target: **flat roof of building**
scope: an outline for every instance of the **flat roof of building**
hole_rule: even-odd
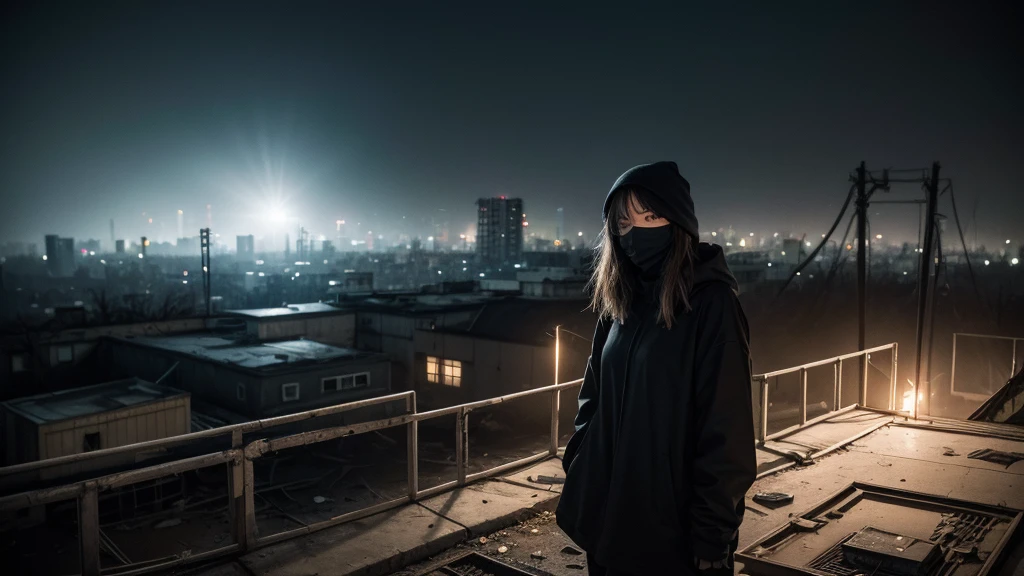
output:
[[[226,314],[250,318],[261,319],[284,317],[291,317],[307,315],[342,314],[349,311],[332,305],[327,303],[318,302],[316,303],[292,304],[282,307],[250,309],[228,310],[224,312]]]
[[[380,356],[385,355],[378,353],[338,347],[303,339],[269,342],[250,341],[243,338],[205,333],[154,337],[116,338],[117,341],[165,351],[184,357],[260,372],[264,372]]]
[[[21,398],[5,402],[1,404],[10,411],[18,414],[38,424],[47,424],[150,403],[183,396],[190,396],[187,392],[135,378],[129,378],[96,385]]]

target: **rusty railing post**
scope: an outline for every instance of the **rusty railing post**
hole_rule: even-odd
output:
[[[806,368],[800,368],[801,394],[801,425],[806,424],[807,420],[807,372]]]
[[[465,485],[466,481],[466,474],[468,447],[467,448],[468,440],[468,414],[463,406],[456,414],[456,460],[458,483],[459,487]]]
[[[761,380],[761,404],[760,408],[761,414],[761,420],[759,432],[759,440],[762,445],[766,442],[767,434],[768,408],[768,378],[764,376]]]
[[[898,361],[898,343],[894,342],[892,346],[892,358],[890,384],[890,393],[889,410],[896,410],[897,399],[896,397]]]
[[[559,443],[558,431],[559,427],[560,393],[560,389],[552,391],[550,432],[551,436],[550,443],[549,452],[551,456],[556,456],[558,451]],[[560,342],[560,326],[556,326],[555,357],[555,364],[554,385],[559,384],[559,370],[560,352],[559,348]]]
[[[415,501],[419,492],[418,485],[418,420],[413,420],[407,424],[407,473],[408,493],[410,501]],[[415,390],[406,398],[406,411],[411,414],[415,414],[417,410],[416,405]]]
[[[255,492],[253,464],[247,454],[243,453],[242,461],[243,469],[243,497],[244,516],[243,541],[239,543],[244,550],[251,550],[255,548],[259,537],[258,525],[256,521],[254,500]]]
[[[100,531],[98,511],[98,487],[95,481],[85,483],[85,489],[78,501],[78,519],[80,564],[82,576],[100,576],[101,572],[100,549]]]
[[[868,354],[862,353],[860,356],[861,376],[861,380],[859,388],[858,402],[861,407],[867,407],[867,394],[868,372],[869,365],[868,360]]]
[[[243,550],[247,549],[247,540],[245,536],[245,516],[246,512],[245,500],[244,456],[239,452],[239,457],[235,460],[228,463],[228,516],[234,540]]]

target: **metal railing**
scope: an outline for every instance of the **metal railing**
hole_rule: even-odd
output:
[[[891,368],[887,410],[892,411],[896,409],[896,385],[898,354],[898,342],[873,348],[753,376],[752,381],[755,386],[759,385],[760,389],[757,435],[756,441],[761,445],[767,441],[791,434],[795,431],[830,417],[842,408],[842,371],[844,361],[854,358],[860,358],[861,376],[858,388],[858,401],[854,406],[867,407],[868,359],[870,354],[891,349]],[[769,379],[793,373],[799,373],[801,390],[800,401],[800,423],[772,434],[768,434]],[[812,419],[807,419],[807,373],[809,369],[829,365],[833,365],[833,400],[831,409],[824,414]],[[916,393],[912,417],[917,417]]]
[[[1012,337],[993,335],[989,335],[966,333],[953,333],[953,345],[951,375],[950,380],[950,391],[951,395],[959,396],[969,399],[983,402],[989,399],[990,395],[971,392],[958,391],[955,387],[956,378],[957,356],[957,350],[958,338],[977,338],[995,340],[1011,341],[1011,352],[1010,371],[1007,380],[1016,374],[1018,365],[1018,357],[1017,346],[1018,342],[1024,342],[1024,337]],[[998,382],[998,386],[1004,384],[1006,380]]]
[[[184,444],[213,436],[232,435],[231,449],[44,489],[32,490],[0,498],[0,512],[9,512],[66,500],[76,500],[78,508],[78,533],[81,573],[85,576],[142,574],[246,551],[371,515],[556,455],[558,448],[559,411],[561,391],[582,385],[583,378],[572,381],[426,412],[416,412],[415,391],[407,392],[269,419],[137,444],[2,468],[0,475],[37,471],[47,467],[65,465],[114,454],[135,453]],[[407,434],[407,495],[291,530],[261,536],[256,522],[254,460],[278,451],[405,425]],[[98,496],[99,492],[220,464],[228,464],[228,516],[235,542],[209,551],[101,569]],[[548,450],[474,473],[469,473],[469,415],[473,410],[539,394],[551,393],[551,437]],[[418,422],[452,415],[456,416],[455,439],[457,479],[421,491],[418,485]],[[242,433],[403,399],[406,413],[398,416],[355,424],[322,428],[271,439],[258,439],[242,446]]]

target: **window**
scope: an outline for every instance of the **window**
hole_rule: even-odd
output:
[[[429,356],[427,358],[427,378],[428,382],[435,383],[439,383],[439,361],[437,357]]]
[[[457,387],[461,387],[461,361],[456,360],[442,359],[428,355],[427,360],[427,381],[433,383],[442,383],[447,386]]]
[[[294,401],[299,399],[299,383],[290,383],[282,385],[282,402]]]
[[[246,400],[246,386],[242,383],[238,383],[236,386],[236,396],[237,400],[244,401]]]
[[[68,345],[69,346],[57,346],[57,363],[69,363],[73,361],[73,350],[72,346]]]
[[[444,384],[448,386],[459,387],[461,386],[461,361],[445,359],[443,363]]]
[[[82,451],[87,452],[98,450],[101,448],[100,433],[96,432],[94,433],[87,433],[84,435]]]
[[[341,389],[341,377],[330,377],[322,379],[322,392],[330,392],[337,391]]]
[[[11,357],[11,369],[13,373],[23,372],[27,371],[27,367],[26,356],[23,354],[16,354]]]
[[[370,377],[369,371],[361,373],[329,377],[322,379],[322,392],[330,392],[369,387]]]

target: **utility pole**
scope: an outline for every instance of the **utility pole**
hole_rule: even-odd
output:
[[[868,199],[865,162],[863,160],[857,170],[857,192],[856,203],[857,225],[857,282],[858,304],[858,350],[866,350],[866,253],[868,244],[867,237],[867,217]],[[860,358],[859,389],[859,403],[864,406],[867,402],[866,393],[867,358],[863,354]]]
[[[924,227],[924,240],[921,250],[918,284],[918,312],[916,338],[915,394],[919,396],[915,398],[913,418],[917,418],[919,397],[925,414],[930,414],[930,382],[925,386],[921,381],[921,377],[923,353],[923,339],[929,296],[931,265],[934,259],[933,250],[938,199],[939,173],[940,166],[938,162],[933,162],[931,177],[927,184],[927,214]]]
[[[210,228],[202,228],[200,231],[202,267],[203,280],[204,288],[203,286],[206,308],[206,316],[212,315],[211,289],[210,282]]]

